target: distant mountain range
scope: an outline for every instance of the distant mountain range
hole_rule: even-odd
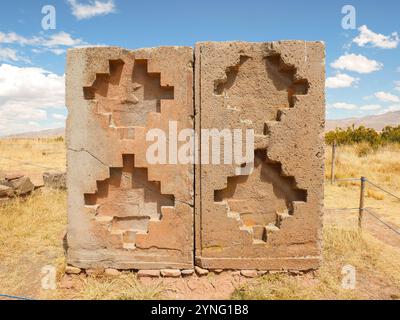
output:
[[[46,138],[57,137],[61,136],[64,137],[65,135],[65,128],[59,128],[55,129],[50,129],[39,131],[22,133],[0,137],[1,138],[5,139],[10,138],[27,139],[38,138]]]
[[[400,125],[400,111],[393,111],[395,112],[390,112],[378,115],[367,116],[358,118],[351,118],[335,120],[326,120],[326,131],[335,130],[336,128],[340,128],[345,129],[352,126],[354,124],[355,127],[363,126],[374,129],[380,131],[386,126],[396,126]]]
[[[326,131],[335,130],[336,128],[340,128],[345,129],[352,126],[353,124],[357,127],[362,126],[375,129],[375,130],[380,131],[387,125],[394,126],[400,125],[400,111],[393,111],[395,112],[390,112],[379,115],[368,116],[357,118],[350,118],[335,120],[326,120]],[[59,128],[55,129],[51,129],[34,132],[29,132],[17,134],[6,136],[0,138],[19,138],[23,139],[36,138],[43,138],[52,137],[65,136],[65,128]]]

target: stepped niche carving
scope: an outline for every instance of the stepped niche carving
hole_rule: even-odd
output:
[[[249,233],[253,239],[253,244],[265,244],[268,239],[268,234],[279,232],[283,220],[290,218],[293,213],[293,202],[307,202],[307,191],[297,188],[294,177],[287,177],[283,175],[280,163],[274,163],[267,158],[265,150],[256,150],[255,155],[254,170],[252,174],[248,176],[240,176],[228,177],[227,188],[214,191],[214,200],[217,204],[226,206],[227,217],[237,220],[241,231]]]

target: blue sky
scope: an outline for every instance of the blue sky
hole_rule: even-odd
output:
[[[164,45],[184,45],[193,46],[195,42],[207,40],[221,41],[232,40],[255,41],[269,41],[286,39],[321,40],[326,43],[327,57],[327,119],[333,119],[382,113],[393,110],[400,110],[400,44],[398,33],[400,29],[400,4],[399,0],[383,1],[319,1],[315,0],[303,1],[239,1],[231,0],[207,1],[187,1],[85,0],[65,0],[49,1],[15,0],[3,2],[0,14],[0,135],[63,126],[66,110],[63,103],[64,93],[63,87],[65,59],[65,50],[71,47],[85,45],[114,45],[130,48],[150,47]],[[46,30],[42,29],[42,8],[46,5],[53,5],[56,11],[56,30]],[[352,5],[356,11],[356,29],[342,29],[343,5]]]

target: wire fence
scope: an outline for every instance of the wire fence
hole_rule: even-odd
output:
[[[390,191],[365,177],[355,178],[353,177],[349,178],[345,178],[335,179],[335,166],[337,150],[337,146],[336,142],[333,142],[332,147],[331,169],[330,176],[330,180],[331,186],[337,182],[353,182],[360,181],[360,199],[359,206],[355,208],[325,208],[331,210],[348,211],[353,210],[358,210],[359,214],[358,219],[359,229],[362,229],[362,226],[364,213],[367,213],[377,221],[384,225],[395,233],[395,234],[400,235],[400,231],[385,221],[375,212],[365,206],[365,193],[367,184],[381,191],[399,201],[400,201],[400,196],[395,194],[394,192]]]
[[[391,230],[398,235],[400,235],[400,230],[397,229],[392,226],[382,219],[374,212],[370,209],[369,208],[365,208],[365,211],[368,213],[377,220],[387,227]]]
[[[338,182],[349,182],[360,181],[360,203],[358,207],[340,208],[326,208],[327,210],[338,211],[344,211],[359,210],[359,228],[362,229],[363,217],[364,213],[368,213],[368,214],[391,230],[398,235],[400,235],[400,231],[384,220],[375,212],[372,209],[365,206],[365,199],[366,183],[376,188],[397,200],[400,201],[400,196],[397,195],[383,187],[365,177],[358,178],[332,179],[330,180],[331,184]]]

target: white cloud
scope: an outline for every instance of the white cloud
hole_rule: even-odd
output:
[[[400,111],[400,105],[391,105],[393,106],[389,106],[386,110],[387,112]]]
[[[47,111],[33,107],[26,104],[19,104],[10,102],[12,103],[7,103],[0,106],[0,117],[9,121],[22,120],[47,120]]]
[[[66,120],[66,116],[62,114],[52,114],[52,118],[58,120]]]
[[[8,48],[0,48],[0,61],[12,61],[16,62],[20,60],[20,58],[18,55],[16,50]]]
[[[357,105],[343,102],[336,102],[338,103],[334,103],[328,106],[328,108],[341,109],[349,110],[353,110],[358,108]]]
[[[400,101],[399,97],[390,93],[385,92],[381,91],[379,92],[377,92],[374,94],[376,98],[384,102],[400,102]]]
[[[398,105],[392,105],[385,109],[381,110],[378,114],[382,114],[390,112],[400,111],[400,104]]]
[[[368,95],[370,96],[364,96],[363,99],[364,100],[368,101],[374,99],[374,96],[372,95]]]
[[[360,107],[360,110],[367,111],[377,110],[382,108],[382,106],[380,105],[374,104],[370,104],[372,105],[364,105]]]
[[[72,14],[79,20],[85,19],[89,19],[96,16],[100,16],[109,14],[115,12],[116,7],[114,1],[115,0],[101,1],[91,1],[87,4],[78,3],[78,0],[68,0],[72,10]]]
[[[43,46],[52,48],[55,47],[61,46],[72,47],[84,44],[84,42],[80,39],[75,39],[68,33],[61,31],[60,33],[54,34],[48,38],[47,39],[43,39],[42,42]]]
[[[7,33],[0,32],[0,44],[18,45],[24,47],[28,46],[35,47],[31,50],[38,53],[49,51],[57,55],[63,54],[68,47],[87,46],[88,43],[79,38],[75,38],[70,34],[63,31],[56,33],[49,36],[36,36],[28,38],[17,34],[13,32]]]
[[[0,99],[14,100],[23,97],[24,100],[29,101],[33,99],[32,103],[40,100],[39,106],[40,105],[44,104],[41,102],[46,101],[45,105],[55,107],[64,105],[65,85],[64,76],[59,76],[43,69],[30,67],[28,68],[18,67],[6,64],[2,64],[0,67]]]
[[[360,54],[356,55],[357,54],[347,54],[340,57],[332,63],[331,62],[331,67],[336,69],[347,70],[365,74],[380,70],[383,68],[383,64],[377,61],[368,59],[368,58]]]
[[[392,49],[397,48],[398,44],[399,44],[400,40],[399,36],[397,32],[393,32],[390,36],[384,36],[386,35],[376,33],[368,29],[368,28],[365,24],[358,29],[360,33],[357,37],[352,40],[361,47],[368,45],[372,45],[370,46],[375,47],[386,49]]]
[[[28,38],[19,35],[14,32],[6,33],[0,32],[0,43],[12,44],[17,43],[15,44],[26,45],[31,45],[35,44],[38,39],[38,37]]]
[[[50,51],[54,53],[56,55],[61,55],[65,53],[65,51],[66,50],[57,48],[55,49],[51,49]]]
[[[400,91],[400,81],[394,81],[395,86],[395,90]]]
[[[356,84],[359,80],[359,78],[355,78],[343,73],[338,73],[336,76],[332,77],[328,77],[326,80],[326,87],[329,88],[344,88],[351,87]]]
[[[12,66],[8,64],[2,64],[0,67],[0,135],[10,134],[22,131],[28,131],[34,129],[39,129],[38,121],[47,121],[47,109],[52,108],[65,108],[65,94],[64,75],[60,76],[40,68],[27,68]]]
[[[381,109],[382,107],[381,105],[375,104],[362,105],[360,106],[356,104],[349,103],[343,102],[339,102],[328,105],[329,110],[330,109],[334,109],[351,110],[368,111],[372,111]]]

